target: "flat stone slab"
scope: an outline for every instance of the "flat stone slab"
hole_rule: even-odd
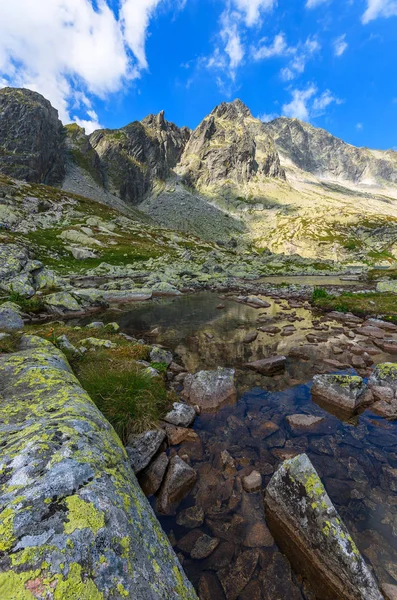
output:
[[[299,433],[312,430],[325,421],[325,418],[310,415],[297,414],[293,415],[290,415],[285,418],[291,430],[295,433]]]
[[[141,434],[129,436],[128,443],[126,450],[129,457],[132,468],[136,474],[138,473],[147,467],[160,448],[166,437],[166,433],[162,430],[152,430]]]
[[[258,372],[264,375],[273,375],[284,370],[285,369],[286,357],[282,356],[277,356],[247,363],[242,366]]]
[[[365,402],[368,398],[366,393],[368,388],[361,377],[349,375],[339,375],[332,374],[328,375],[315,375],[313,379],[312,395],[317,396],[324,400],[328,403],[347,410],[355,410]]]
[[[308,579],[319,598],[326,600],[383,600],[376,582],[342,520],[332,503],[315,469],[305,453],[283,462],[272,478],[266,490],[265,499],[266,519],[277,543],[289,558],[296,571]]]

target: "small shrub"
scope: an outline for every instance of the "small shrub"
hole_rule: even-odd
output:
[[[113,426],[125,444],[130,433],[138,433],[156,426],[158,422],[164,415],[169,404],[168,394],[163,382],[160,378],[152,378],[150,374],[138,368],[134,364],[120,366],[116,363],[95,360],[78,366],[77,371],[80,382],[100,410]]]
[[[8,301],[13,302],[19,305],[22,311],[29,313],[37,313],[42,312],[45,308],[44,302],[40,297],[36,296],[30,297],[32,298],[27,298],[19,293],[13,290],[11,290],[8,297]]]
[[[314,302],[319,299],[327,299],[331,297],[329,293],[323,288],[315,288],[312,294],[312,301]]]

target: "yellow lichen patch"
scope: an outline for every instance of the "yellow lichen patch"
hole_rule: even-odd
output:
[[[13,525],[14,520],[15,512],[12,508],[7,508],[0,513],[0,551],[5,552],[9,551],[12,547],[15,541]]]
[[[36,598],[29,590],[26,584],[30,581],[33,581],[39,575],[40,571],[35,571],[20,573],[16,573],[12,571],[7,571],[9,572],[0,573],[0,596],[2,600],[35,600]]]
[[[309,497],[313,497],[315,495],[319,496],[326,492],[325,491],[321,481],[319,477],[314,473],[313,473],[306,479],[305,484],[305,488],[309,496]]]
[[[82,577],[82,567],[76,563],[71,563],[68,576],[59,580],[54,595],[54,600],[104,600],[104,595],[97,588],[94,582],[90,578],[83,582]]]
[[[81,499],[78,495],[68,497],[65,501],[69,510],[68,517],[68,521],[64,526],[65,533],[69,534],[73,533],[76,529],[83,529],[88,528],[96,534],[105,524],[104,513],[96,509],[94,505]]]

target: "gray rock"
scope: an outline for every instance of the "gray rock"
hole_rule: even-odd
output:
[[[77,312],[81,310],[81,306],[73,296],[68,292],[56,292],[58,293],[51,294],[44,297],[44,302],[50,311],[56,314],[60,314],[61,315],[68,312]]]
[[[69,352],[76,356],[81,354],[81,351],[74,346],[69,340],[65,334],[63,335],[58,337],[57,340],[57,345],[61,350]]]
[[[20,330],[24,328],[24,323],[19,313],[11,308],[5,307],[2,304],[0,307],[0,331],[11,333]]]
[[[164,349],[156,347],[155,347],[151,350],[150,354],[150,358],[153,363],[164,363],[168,366],[167,367],[171,364],[173,360],[173,356],[172,353]]]
[[[176,509],[180,502],[189,492],[195,483],[197,476],[197,472],[178,456],[174,456],[171,460],[166,476],[160,490],[157,500],[156,508],[159,513],[170,515],[175,514]]]
[[[190,406],[186,404],[182,403],[175,402],[173,405],[173,410],[167,413],[167,414],[164,418],[165,421],[172,424],[176,426],[188,427],[192,424],[196,417],[196,413],[194,409]]]
[[[27,590],[40,589],[40,595],[51,600],[67,598],[129,598],[133,600],[163,600],[170,597],[179,600],[198,600],[133,473],[123,447],[112,428],[79,384],[62,353],[47,341],[30,335],[25,345],[30,349],[0,357],[0,440],[4,470],[0,498],[1,551],[0,563],[2,598],[27,597]]]
[[[369,380],[369,385],[371,386],[386,387],[391,389],[395,392],[397,392],[397,363],[381,363],[376,366]]]
[[[234,381],[235,370],[218,367],[217,371],[201,371],[194,375],[188,374],[184,381],[183,397],[193,406],[198,405],[201,410],[212,410],[224,404],[234,402],[237,397],[237,392]]]
[[[102,322],[92,322],[88,324],[87,323],[86,328],[93,329],[100,329],[105,327],[104,323]]]
[[[129,457],[132,468],[136,474],[140,472],[147,467],[160,448],[165,439],[166,435],[163,430],[152,430],[141,434],[129,436],[126,450]]]
[[[265,496],[266,518],[277,542],[290,559],[296,570],[308,579],[319,596],[324,600],[383,600],[376,582],[364,561],[353,540],[332,503],[315,469],[306,455],[302,454],[292,459],[284,461],[272,478],[267,487]]]
[[[191,558],[198,560],[201,560],[208,557],[215,550],[219,544],[219,539],[211,537],[204,533],[201,537],[199,537],[190,553]]]
[[[73,256],[76,260],[85,260],[91,258],[96,258],[97,254],[91,250],[87,248],[81,247],[71,247],[70,250]]]
[[[176,520],[177,524],[190,529],[194,529],[201,526],[204,522],[204,512],[201,506],[196,505],[188,508],[178,513]]]
[[[312,393],[313,397],[318,397],[327,403],[348,411],[354,411],[369,399],[367,393],[368,389],[361,377],[348,375],[331,375],[315,375],[313,379]]]
[[[139,482],[142,489],[146,496],[148,497],[154,494],[159,490],[169,463],[169,459],[166,453],[163,452],[153,460],[145,470],[140,473],[139,478]]]

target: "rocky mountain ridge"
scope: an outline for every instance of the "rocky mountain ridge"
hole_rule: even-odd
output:
[[[269,249],[273,252],[339,262],[375,262],[388,264],[397,260],[397,246],[394,241],[397,233],[397,152],[353,147],[325,131],[294,119],[280,118],[266,124],[253,117],[249,109],[239,100],[218,105],[193,132],[167,121],[163,112],[132,123],[118,130],[99,130],[88,136],[76,123],[62,127],[55,109],[40,95],[32,91],[6,88],[0,91],[0,172],[27,181],[60,185],[66,191],[96,200],[127,214],[138,209],[159,225],[227,244],[235,238],[241,248]]]

